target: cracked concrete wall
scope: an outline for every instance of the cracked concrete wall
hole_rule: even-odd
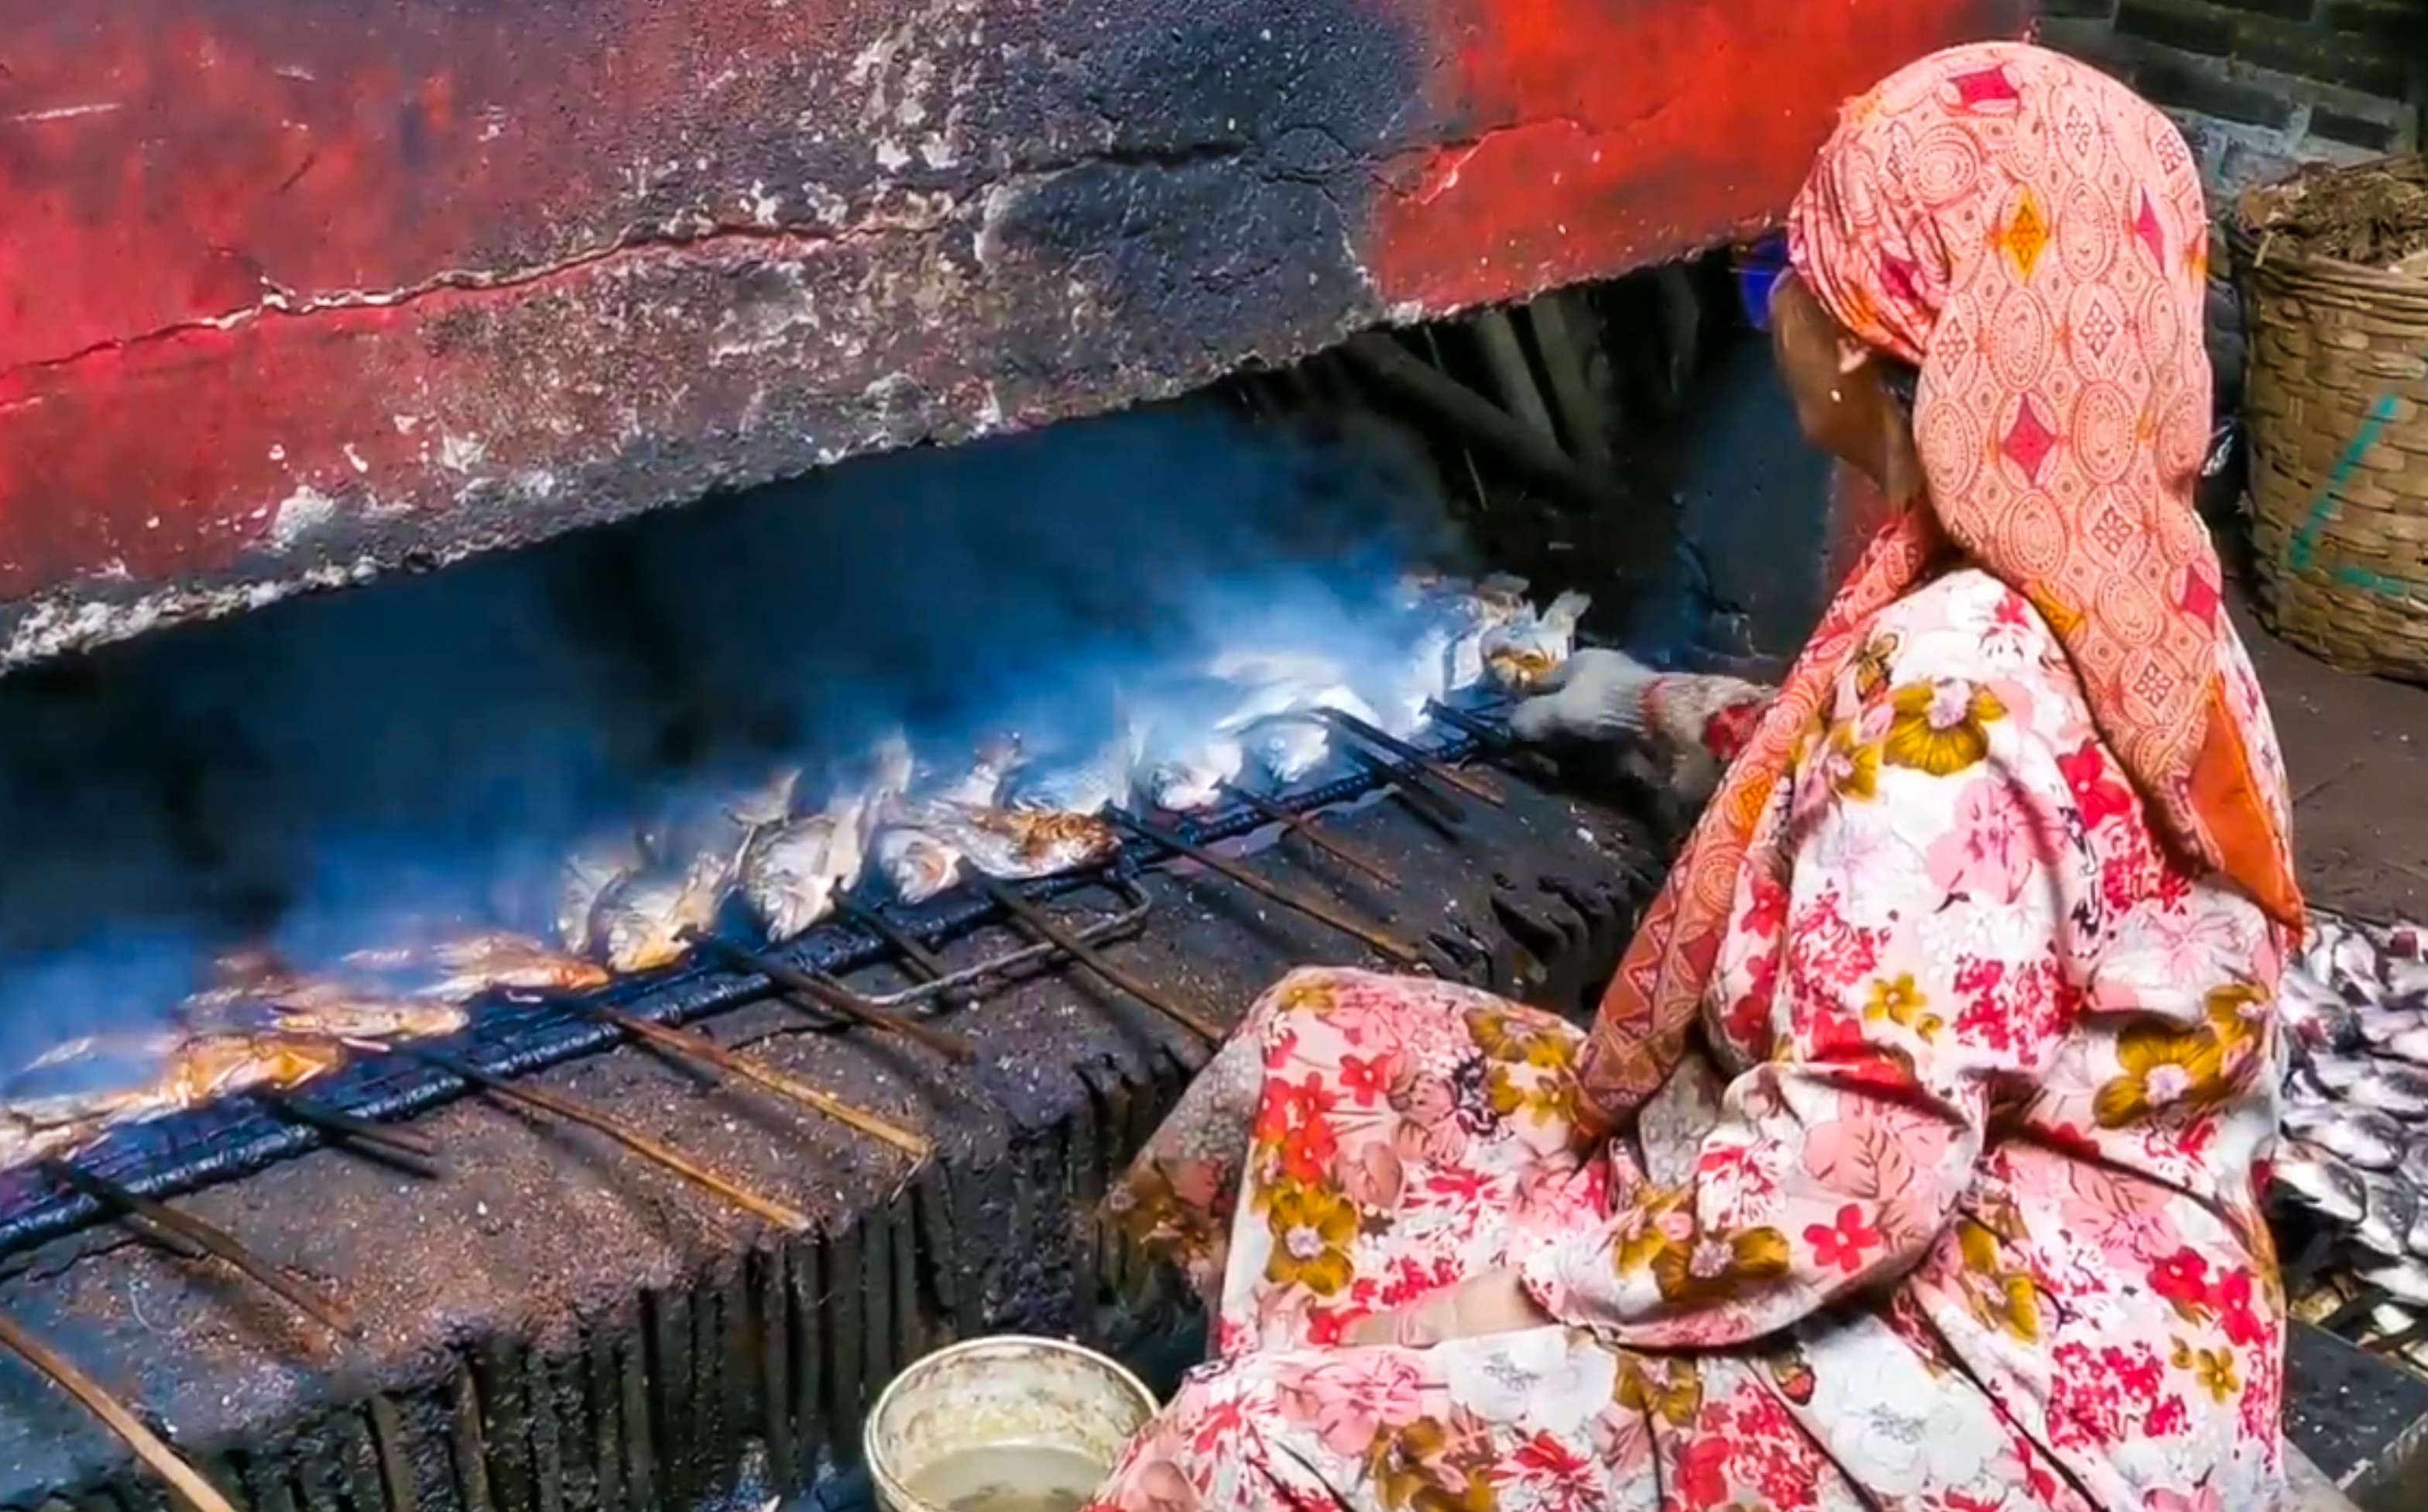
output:
[[[1416,319],[1618,271],[1762,224],[1784,203],[1840,99],[1932,45],[2021,28],[2027,0],[1864,0],[1784,8],[1761,0],[927,0],[913,8],[838,0],[120,0],[13,24],[0,52],[0,668],[386,570],[418,567],[892,447],[1033,425],[1182,390],[1252,360],[1285,361],[1377,321]]]

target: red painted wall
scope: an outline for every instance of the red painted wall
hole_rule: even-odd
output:
[[[1293,356],[1359,325],[1510,298],[1708,244],[1779,210],[1843,97],[1933,45],[2022,27],[2026,0],[109,0],[12,16],[0,49],[0,666],[393,566],[436,560],[887,446],[1046,420],[1196,384],[1248,356]]]

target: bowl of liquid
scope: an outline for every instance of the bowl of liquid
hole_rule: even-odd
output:
[[[1078,1512],[1106,1476],[1125,1442],[1156,1413],[1156,1398],[1136,1377],[1110,1359],[1072,1343],[1042,1338],[1004,1336],[964,1341],[925,1357],[897,1375],[882,1392],[865,1425],[864,1451],[879,1500],[888,1512]]]

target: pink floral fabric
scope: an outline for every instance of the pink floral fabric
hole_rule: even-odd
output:
[[[1110,1205],[1136,1236],[1189,1265],[1216,1307],[1218,1356],[1135,1443],[1100,1499],[1113,1508],[1560,1509],[1890,1506],[1954,1512],[2272,1506],[2279,1471],[2283,1304],[2256,1194],[2273,1119],[2274,998],[2285,940],[2247,894],[2180,861],[2101,738],[2069,656],[2034,608],[1993,576],[1960,569],[1883,610],[1796,741],[1792,771],[1753,822],[1758,853],[1777,860],[1740,876],[1698,1021],[1717,1074],[1693,1060],[1642,1109],[1639,1149],[1596,1141],[1580,1122],[1579,1034],[1560,1021],[1439,982],[1302,971],[1272,991],[1135,1165]],[[1343,1347],[1354,1321],[1498,1267],[1516,1267],[1556,1325],[1420,1349]],[[2249,665],[2229,639],[2223,664],[2272,773],[2278,764]]]

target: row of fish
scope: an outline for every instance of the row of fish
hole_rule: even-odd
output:
[[[828,915],[843,896],[873,873],[894,898],[919,903],[955,885],[965,865],[1001,879],[1037,878],[1106,862],[1119,846],[1120,832],[1098,815],[1136,800],[1183,814],[1213,806],[1237,782],[1285,786],[1304,781],[1332,755],[1332,727],[1317,715],[1332,710],[1405,736],[1426,726],[1433,703],[1485,684],[1518,693],[1533,686],[1568,656],[1587,598],[1567,593],[1538,612],[1517,579],[1409,582],[1404,592],[1417,644],[1395,665],[1371,673],[1305,649],[1230,650],[1120,701],[1099,748],[1042,760],[1007,733],[954,767],[923,770],[902,736],[888,736],[870,754],[859,780],[839,784],[818,808],[796,811],[801,774],[788,767],[757,790],[639,831],[607,833],[567,861],[555,923],[562,947],[624,972],[650,970],[681,958],[689,933],[709,929],[735,895],[772,940],[789,939]]]
[[[2408,924],[2382,928],[2317,912],[2303,950],[2286,972],[2278,1006],[2289,1049],[2280,1113],[2283,1136],[2272,1165],[2280,1198],[2306,1211],[2343,1244],[2354,1273],[2403,1303],[2428,1308],[2428,934]]]
[[[0,1095],[0,1168],[66,1153],[116,1127],[245,1092],[291,1088],[334,1070],[353,1050],[448,1035],[466,1026],[472,1002],[490,993],[579,993],[680,959],[736,896],[772,940],[789,939],[824,918],[872,873],[894,897],[920,902],[955,885],[966,865],[1007,879],[1049,875],[1108,860],[1121,841],[1101,812],[1139,798],[1173,812],[1207,808],[1234,782],[1298,783],[1331,755],[1331,727],[1313,713],[1335,709],[1405,736],[1427,724],[1432,703],[1483,684],[1522,693],[1567,657],[1586,600],[1571,593],[1536,611],[1518,579],[1407,581],[1403,590],[1415,644],[1400,664],[1374,672],[1300,649],[1229,652],[1124,703],[1103,748],[1048,761],[1004,735],[945,769],[923,768],[903,737],[880,740],[857,776],[805,810],[798,768],[785,768],[750,791],[678,801],[639,826],[605,833],[565,861],[552,943],[490,929],[356,951],[307,975],[261,951],[236,952],[213,963],[208,984],[178,1004],[159,1030],[72,1040],[19,1069]]]

